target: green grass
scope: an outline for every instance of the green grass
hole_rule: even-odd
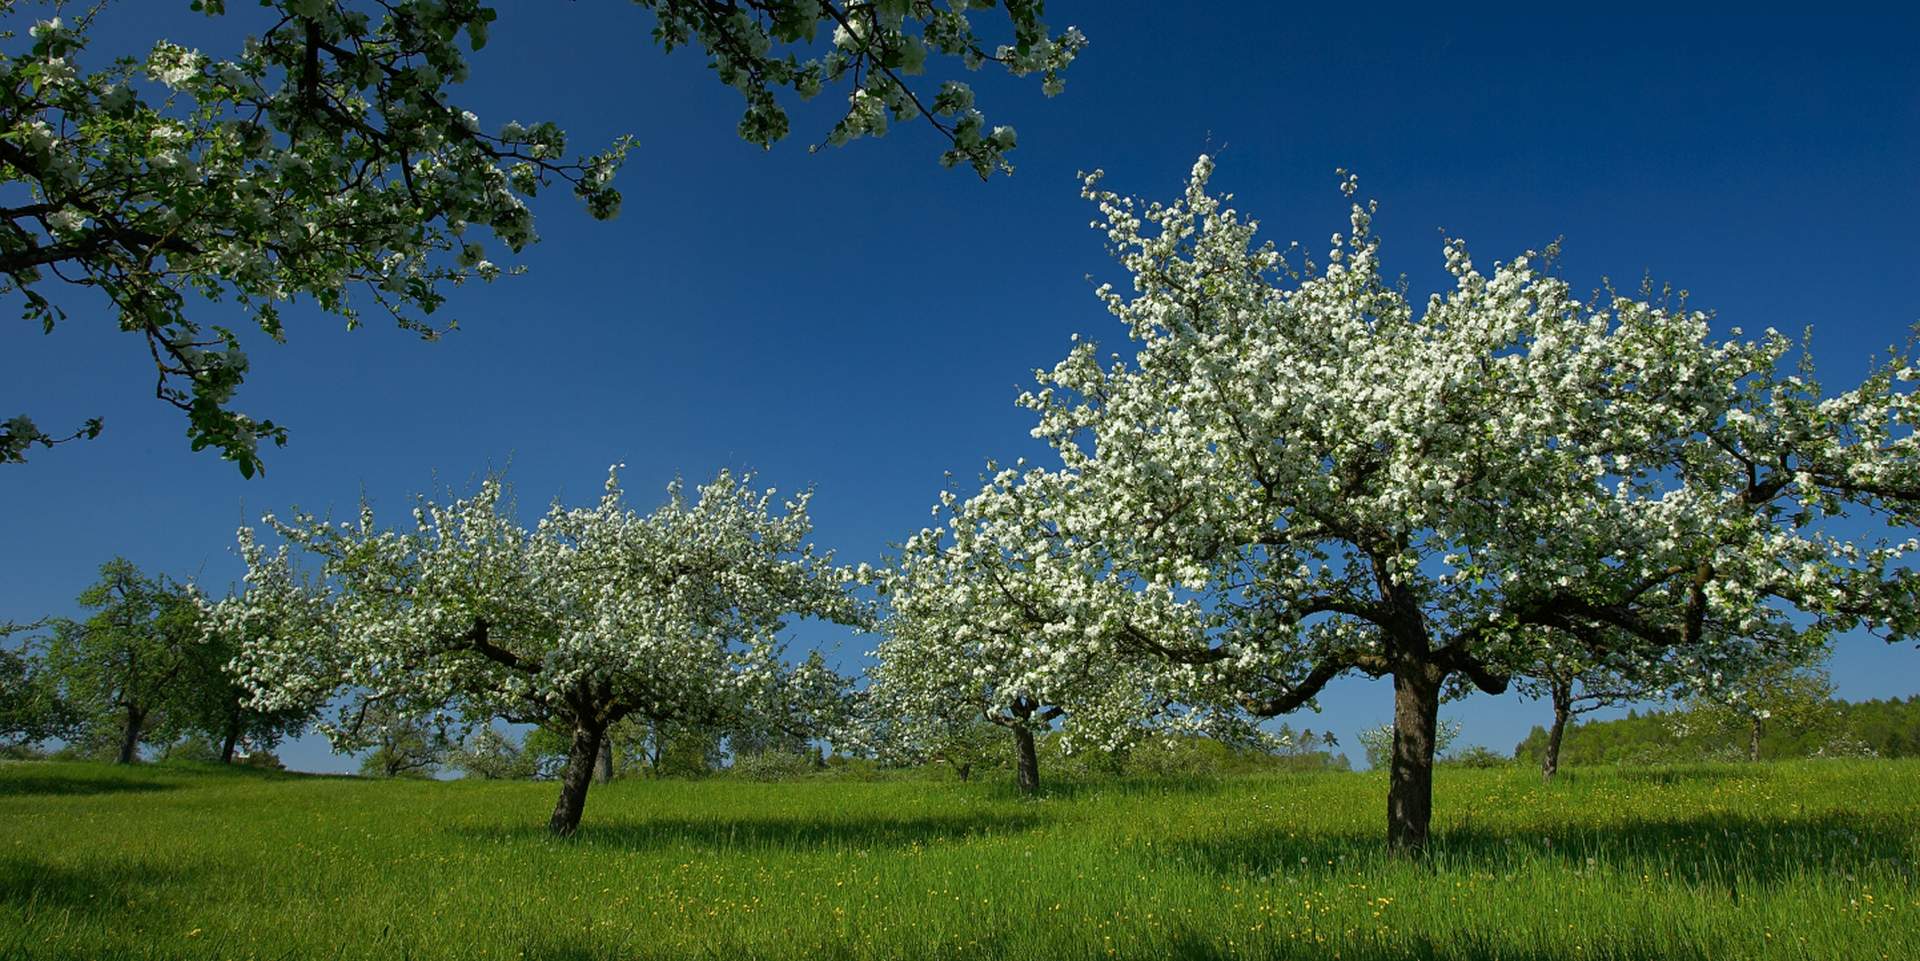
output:
[[[622,782],[593,788],[580,837],[560,843],[541,832],[556,789],[551,784],[390,782],[162,767],[121,770],[82,764],[0,763],[0,958],[1012,958],[1491,958],[1544,959],[1920,958],[1920,761],[1825,761],[1753,766],[1574,770],[1549,787],[1528,770],[1443,770],[1438,778],[1435,852],[1425,864],[1401,863],[1383,855],[1384,779],[1378,774],[1285,775],[1207,783],[1122,783],[1063,787],[1039,801],[1020,801],[1002,786],[935,782]]]

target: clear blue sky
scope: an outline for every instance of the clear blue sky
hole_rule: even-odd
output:
[[[783,490],[816,484],[817,540],[850,561],[872,560],[927,518],[945,471],[970,480],[986,459],[1033,454],[1030,416],[1011,403],[1034,369],[1057,362],[1075,331],[1111,342],[1125,336],[1090,294],[1089,276],[1113,276],[1074,173],[1101,166],[1116,190],[1169,198],[1200,151],[1219,154],[1221,185],[1276,238],[1320,245],[1346,222],[1333,170],[1351,167],[1380,204],[1388,265],[1424,292],[1440,281],[1440,231],[1467,239],[1483,263],[1565,236],[1564,271],[1577,288],[1650,275],[1687,289],[1726,326],[1813,328],[1816,356],[1831,382],[1846,382],[1920,318],[1920,60],[1911,53],[1920,19],[1599,17],[1318,15],[1272,5],[1052,2],[1049,22],[1080,25],[1092,44],[1051,101],[1032,83],[977,77],[988,115],[1021,131],[1017,175],[987,182],[936,165],[939,138],[918,124],[844,149],[807,152],[829,123],[822,103],[795,113],[795,137],[766,154],[734,138],[739,102],[688,50],[663,57],[649,42],[650,17],[628,4],[509,0],[461,98],[488,123],[555,119],[584,148],[633,132],[640,143],[619,179],[628,199],[618,221],[594,224],[561,194],[536,205],[543,242],[526,256],[527,275],[459,292],[447,308],[463,330],[437,345],[376,324],[351,334],[330,319],[296,314],[286,347],[257,344],[241,407],[291,426],[290,446],[269,453],[266,478],[244,481],[229,463],[187,450],[181,417],[155,401],[142,343],[86,309],[48,337],[23,321],[0,328],[0,417],[27,411],[49,430],[102,414],[107,433],[0,469],[0,619],[75,612],[71,600],[113,554],[220,590],[238,574],[231,531],[269,509],[350,510],[362,493],[396,517],[414,493],[507,465],[526,509],[594,497],[610,462],[626,462],[628,489],[643,503],[672,477],[746,466]],[[242,21],[203,22],[180,0],[142,0],[108,9],[103,50],[167,36],[219,53]],[[1920,693],[1920,652],[1858,636],[1842,641],[1833,672],[1850,699]],[[1354,731],[1390,717],[1389,688],[1354,679],[1336,684],[1298,725],[1334,729],[1355,755]],[[1465,740],[1508,751],[1546,711],[1540,704],[1479,696],[1442,709],[1465,723]],[[853,664],[872,642],[835,629],[802,629],[796,645],[827,644]],[[349,768],[312,738],[286,752],[300,769]]]

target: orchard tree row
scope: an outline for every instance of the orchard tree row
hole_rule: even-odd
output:
[[[347,711],[322,727],[343,744],[365,737],[368,716],[508,719],[566,732],[569,743],[551,830],[574,832],[609,728],[627,719],[699,729],[757,725],[898,757],[936,757],[987,723],[1006,729],[1022,789],[1038,788],[1036,737],[1053,732],[1067,750],[1114,750],[1142,737],[1201,732],[1257,741],[1260,720],[1309,707],[1330,680],[1353,673],[1392,681],[1387,841],[1415,853],[1428,839],[1439,706],[1445,697],[1521,687],[1554,703],[1557,729],[1584,704],[1679,693],[1740,703],[1744,689],[1813,659],[1840,633],[1863,628],[1890,641],[1914,638],[1920,619],[1912,530],[1920,514],[1913,364],[1895,351],[1850,390],[1824,391],[1781,334],[1715,336],[1707,315],[1663,295],[1604,290],[1582,301],[1555,275],[1552,248],[1479,270],[1460,241],[1443,247],[1453,287],[1417,307],[1382,272],[1371,204],[1358,204],[1322,259],[1255,240],[1256,226],[1207,188],[1213,162],[1203,156],[1177,202],[1149,205],[1085,184],[1128,283],[1099,291],[1132,343],[1110,354],[1083,340],[1024,397],[1054,463],[993,470],[977,492],[942,494],[943,525],[913,533],[884,568],[840,566],[809,543],[808,494],[783,501],[728,473],[645,514],[628,507],[615,473],[598,505],[553,508],[529,528],[516,519],[498,478],[462,500],[420,502],[405,525],[267,517],[277,549],[241,531],[245,591],[201,609],[207,637],[233,638],[232,668],[252,711],[297,713],[346,697]],[[882,633],[868,682],[857,691],[818,657],[789,665],[778,634],[792,617],[818,618]],[[134,727],[143,702],[131,695],[116,703]]]
[[[341,744],[361,743],[373,717],[528,720],[565,730],[569,745],[553,830],[574,831],[607,729],[627,719],[710,728],[748,717],[905,756],[929,756],[981,721],[1007,730],[1022,787],[1038,787],[1037,735],[1088,751],[1190,730],[1258,740],[1260,720],[1306,708],[1336,676],[1388,678],[1394,690],[1387,839],[1409,853],[1426,844],[1440,700],[1519,686],[1553,700],[1562,727],[1583,703],[1662,692],[1738,692],[1760,668],[1803,662],[1840,633],[1862,628],[1897,641],[1920,629],[1911,532],[1920,509],[1912,356],[1892,352],[1851,389],[1826,391],[1779,333],[1716,335],[1707,315],[1658,290],[1573,296],[1549,248],[1480,270],[1458,240],[1443,247],[1453,286],[1418,303],[1383,271],[1371,204],[1359,204],[1323,254],[1271,245],[1209,185],[1213,162],[1203,157],[1177,201],[1146,205],[1085,182],[1126,282],[1100,292],[1129,339],[1119,352],[1083,340],[1026,395],[1048,463],[990,469],[981,489],[942,496],[943,525],[907,536],[899,557],[879,570],[841,568],[809,546],[804,497],[782,505],[728,474],[645,515],[628,509],[614,481],[599,506],[551,511],[529,530],[515,518],[496,479],[467,499],[419,505],[409,526],[269,520],[276,548],[243,535],[247,588],[224,602],[123,599],[149,625],[197,620],[196,637],[223,637],[248,710],[300,713],[347,705],[325,728]],[[577,154],[549,122],[483,123],[453,97],[497,16],[477,0],[267,1],[267,27],[226,56],[159,41],[143,59],[87,64],[92,18],[41,20],[0,48],[0,172],[23,198],[0,214],[0,285],[43,330],[64,323],[62,287],[98,294],[155,364],[158,397],[185,412],[190,440],[254,472],[284,428],[233,408],[248,362],[235,328],[195,319],[210,300],[232,303],[265,339],[284,339],[281,306],[303,298],[356,324],[369,309],[431,338],[451,287],[492,278],[535,236],[527,201],[547,187],[568,187],[596,217],[618,210],[612,179],[629,143]],[[1013,130],[987,125],[965,83],[917,79],[938,60],[1039,75],[1050,93],[1085,40],[1043,27],[1040,3],[1004,3],[1005,43],[983,40],[971,2],[754,0],[727,4],[645,3],[661,46],[694,46],[746,101],[740,136],[765,147],[788,133],[784,103],[839,83],[848,98],[826,141],[881,134],[891,120],[925,119],[948,143],[941,160],[986,174],[1004,168]],[[54,689],[94,719],[117,712],[128,757],[178,686],[78,681],[13,655],[22,690]],[[776,635],[796,615],[881,629],[876,665],[857,701],[819,659],[789,665]],[[24,415],[0,424],[0,462],[61,440]],[[49,657],[125,630],[103,594],[98,629],[39,639]],[[100,664],[156,663],[144,649]]]
[[[1025,768],[1033,733],[1061,721],[1077,742],[1106,746],[1148,726],[1242,721],[1294,712],[1347,673],[1390,679],[1394,693],[1387,829],[1392,848],[1417,852],[1429,834],[1438,704],[1451,695],[1506,692],[1515,681],[1553,700],[1560,729],[1576,705],[1674,692],[1709,692],[1734,703],[1758,672],[1808,662],[1836,635],[1861,627],[1891,640],[1912,639],[1920,620],[1911,560],[1920,494],[1914,365],[1895,352],[1851,390],[1824,392],[1806,363],[1788,373],[1789,340],[1774,331],[1722,339],[1682,298],[1605,289],[1582,301],[1556,276],[1553,247],[1479,270],[1459,240],[1443,246],[1453,288],[1416,306],[1382,271],[1373,204],[1357,204],[1323,258],[1257,241],[1255,225],[1207,187],[1214,164],[1202,156],[1177,202],[1147,205],[1086,182],[1085,194],[1129,282],[1099,292],[1132,341],[1124,354],[1081,342],[1023,398],[1055,463],[995,471],[977,494],[943,496],[946,523],[908,538],[900,564],[882,578],[890,618],[869,694],[905,723],[936,731],[958,703],[1014,730]]]
[[[553,831],[575,830],[607,729],[627,718],[706,729],[752,719],[836,744],[920,759],[955,750],[983,721],[1006,729],[1022,788],[1038,787],[1037,737],[1053,732],[1067,750],[1114,750],[1140,738],[1197,731],[1259,740],[1258,721],[1308,707],[1329,681],[1349,673],[1391,679],[1393,696],[1387,829],[1392,847],[1413,853],[1426,844],[1441,699],[1520,686],[1552,701],[1559,724],[1590,703],[1683,692],[1735,702],[1772,672],[1809,662],[1845,630],[1911,639],[1920,614],[1910,562],[1920,486],[1915,460],[1913,366],[1894,353],[1851,390],[1825,392],[1779,334],[1715,336],[1706,315],[1648,292],[1576,298],[1552,270],[1552,249],[1479,270],[1459,241],[1443,248],[1454,287],[1417,307],[1382,274],[1371,204],[1359,204],[1323,259],[1257,242],[1253,225],[1207,188],[1213,164],[1203,157],[1176,203],[1147,205],[1085,185],[1129,283],[1100,292],[1133,341],[1124,354],[1081,343],[1024,398],[1055,463],[993,471],[977,493],[941,495],[945,524],[913,534],[883,569],[841,567],[808,543],[807,494],[785,502],[727,473],[645,515],[629,508],[614,476],[597,506],[552,509],[529,529],[514,518],[497,479],[464,500],[420,502],[407,526],[267,518],[282,545],[270,551],[245,530],[246,591],[207,609],[212,631],[239,639],[234,665],[259,710],[294,710],[348,693],[351,717],[325,726],[343,738],[374,705],[539,723],[570,734]],[[793,616],[880,630],[876,662],[858,694],[818,658],[790,666],[777,635]],[[320,565],[302,576],[296,553]]]

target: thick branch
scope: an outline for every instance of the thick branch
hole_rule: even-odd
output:
[[[450,646],[454,649],[471,650],[498,664],[526,674],[538,673],[539,665],[489,641],[490,624],[486,619],[476,617],[472,625],[466,632],[451,639]]]
[[[1443,649],[1439,652],[1441,665],[1446,668],[1466,675],[1475,686],[1485,693],[1499,695],[1505,692],[1511,680],[1509,675],[1494,671],[1483,662],[1473,656],[1463,647],[1456,644]]]
[[[1270,717],[1291,712],[1298,709],[1318,694],[1332,680],[1355,666],[1350,660],[1329,660],[1321,663],[1289,691],[1279,696],[1262,699],[1247,697],[1241,699],[1242,707],[1255,716]]]

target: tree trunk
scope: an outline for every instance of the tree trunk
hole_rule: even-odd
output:
[[[146,712],[129,706],[126,712],[126,722],[121,745],[117,758],[118,764],[131,764],[136,759],[140,736]]]
[[[1388,843],[1391,853],[1403,856],[1419,856],[1427,844],[1432,807],[1432,780],[1440,684],[1435,671],[1422,665],[1394,672],[1395,708],[1388,803]]]
[[[1571,707],[1571,692],[1570,685],[1565,686],[1555,683],[1552,688],[1553,720],[1548,735],[1542,768],[1543,779],[1550,780],[1557,774],[1560,753]]]
[[[1762,719],[1757,715],[1750,718],[1748,753],[1748,761],[1755,762],[1760,761],[1760,751],[1763,723]]]
[[[963,762],[953,766],[959,781],[964,783],[969,781],[971,772],[971,764]]]
[[[614,778],[614,763],[613,738],[609,735],[603,735],[600,741],[595,770],[595,780],[601,783],[610,783]]]
[[[1016,759],[1017,787],[1021,794],[1030,796],[1037,793],[1039,786],[1039,774],[1034,734],[1024,724],[1011,727],[1016,749]]]
[[[566,763],[561,774],[561,793],[549,821],[549,830],[554,836],[565,837],[573,835],[578,828],[604,734],[604,727],[596,727],[576,722]]]
[[[220,760],[222,764],[232,764],[240,732],[239,713],[236,709],[230,715],[222,746]]]

